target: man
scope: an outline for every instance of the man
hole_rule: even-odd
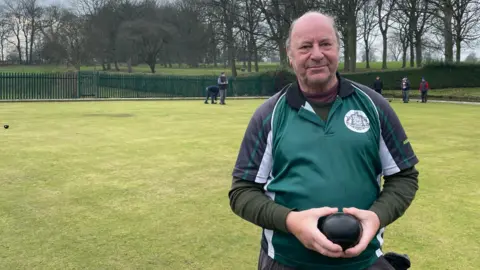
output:
[[[407,77],[404,77],[402,80],[401,86],[402,92],[402,98],[404,103],[408,103],[409,101],[409,97],[410,83]]]
[[[379,76],[377,76],[375,82],[374,80],[373,88],[377,93],[382,94],[383,84],[383,82],[381,81]]]
[[[213,85],[206,87],[206,98],[204,103],[207,104],[208,104],[208,100],[211,96],[211,104],[216,104],[217,97],[219,92],[219,87],[216,85]]]
[[[429,89],[429,85],[427,81],[422,76],[421,82],[419,88],[420,93],[421,91],[421,97],[422,103],[426,103],[427,101],[427,94]]]
[[[418,188],[418,172],[414,167],[418,161],[399,120],[387,101],[370,88],[345,79],[337,73],[339,54],[339,37],[332,18],[316,12],[308,12],[293,22],[286,45],[288,59],[298,79],[270,98],[254,112],[244,135],[233,171],[233,180],[229,195],[231,210],[242,218],[262,228],[262,239],[257,269],[332,269],[353,270],[393,269],[382,254],[384,228],[402,216],[411,203]],[[359,244],[345,251],[327,239],[317,228],[318,219],[339,211],[354,215],[362,222],[363,233]],[[380,181],[383,173],[385,183],[381,192]]]
[[[228,80],[225,74],[225,72],[222,72],[218,79],[218,84],[220,91],[220,103],[221,105],[225,105],[225,102],[226,92],[228,84]]]

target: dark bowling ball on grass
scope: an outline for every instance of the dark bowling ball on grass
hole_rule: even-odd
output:
[[[9,125],[5,124],[4,127],[4,129],[8,129],[9,127]]]
[[[337,213],[320,218],[318,222],[318,229],[332,242],[341,246],[344,251],[349,248],[353,247],[358,244],[362,234],[362,227],[360,222],[357,218],[352,215],[344,213]]]

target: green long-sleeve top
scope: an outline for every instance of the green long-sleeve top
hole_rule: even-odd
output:
[[[294,211],[271,200],[264,192],[264,184],[247,181],[234,177],[232,183],[229,193],[230,204],[232,211],[244,219],[266,229],[277,230],[288,233],[286,222],[286,218],[289,212]],[[419,173],[415,167],[411,167],[392,175],[384,177],[384,181],[383,188],[378,199],[373,204],[369,210],[373,211],[379,217],[380,223],[380,227],[384,227],[390,224],[402,216],[413,200],[418,189],[418,177]],[[330,108],[329,104],[312,104],[312,106],[319,117],[326,119]]]

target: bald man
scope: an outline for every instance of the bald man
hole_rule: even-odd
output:
[[[229,195],[231,210],[242,218],[262,228],[262,239],[257,269],[339,269],[346,270],[403,269],[393,267],[390,258],[400,258],[405,265],[409,265],[408,257],[397,256],[393,253],[382,253],[384,228],[403,215],[413,200],[418,188],[418,173],[415,166],[419,161],[395,112],[381,95],[368,87],[344,78],[338,72],[339,48],[339,37],[332,18],[316,12],[308,12],[292,23],[286,45],[288,58],[296,76],[296,81],[288,85],[257,108],[249,122],[244,135],[232,174],[233,178]],[[358,245],[345,250],[328,240],[317,228],[318,219],[337,212],[351,214],[360,220],[364,229]],[[383,188],[380,181],[383,175],[384,181]]]

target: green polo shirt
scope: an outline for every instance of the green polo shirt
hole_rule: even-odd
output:
[[[387,101],[377,93],[367,87],[349,81],[337,75],[339,79],[339,89],[337,97],[328,113],[326,120],[322,120],[307,101],[295,82],[290,85],[260,106],[253,115],[245,134],[233,173],[236,178],[265,185],[265,192],[274,202],[291,209],[304,210],[323,206],[340,207],[355,207],[368,210],[380,195],[380,179],[382,174],[388,176],[413,166],[418,162],[399,120]],[[381,254],[383,228],[380,229],[365,251],[357,257],[346,259],[330,258],[305,248],[292,234],[263,228],[262,236],[262,246],[269,256],[282,264],[303,269],[363,269],[372,264]]]

